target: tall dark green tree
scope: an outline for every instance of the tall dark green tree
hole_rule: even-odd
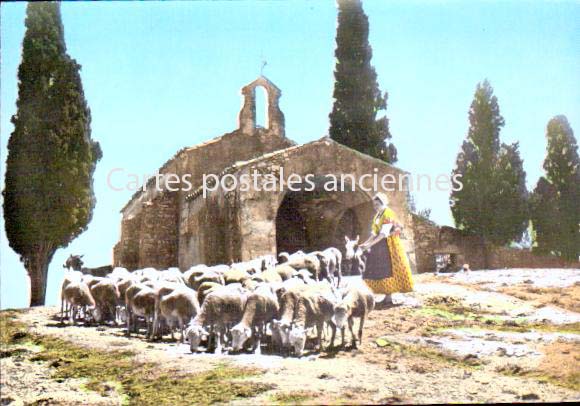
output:
[[[529,195],[526,185],[526,174],[523,168],[523,161],[520,156],[519,151],[519,143],[509,145],[502,143],[499,153],[497,165],[494,178],[496,183],[497,200],[494,207],[495,215],[494,227],[491,240],[499,244],[506,243],[513,240],[520,241],[529,224],[530,213],[529,212]]]
[[[547,126],[547,153],[543,166],[545,173],[539,180],[534,191],[532,201],[532,220],[536,234],[537,250],[544,253],[554,253],[568,260],[578,260],[580,253],[580,164],[577,142],[570,124],[565,116],[557,116],[550,120]]]
[[[482,236],[486,242],[502,245],[521,237],[528,223],[528,202],[525,184],[525,174],[519,152],[517,143],[511,145],[501,144],[499,135],[505,121],[500,113],[498,102],[488,81],[478,84],[469,113],[470,125],[466,139],[457,158],[456,166],[451,176],[461,175],[462,189],[451,193],[452,211],[455,222],[458,227]]]
[[[22,50],[22,59],[18,72],[19,85],[16,114],[12,118],[14,130],[9,139],[3,207],[4,211],[6,232],[10,246],[20,257],[29,275],[31,282],[31,306],[43,305],[45,300],[48,266],[56,250],[67,245],[87,228],[96,202],[92,186],[92,178],[97,161],[102,157],[99,144],[91,140],[90,125],[90,112],[85,99],[80,76],[80,65],[67,54],[59,2],[28,3],[25,25],[26,29]]]
[[[397,162],[397,151],[395,147],[390,141],[392,137],[389,130],[389,121],[386,116],[376,117],[380,112],[386,111],[388,94],[382,94],[377,83],[377,73],[371,64],[372,50],[368,40],[369,30],[368,18],[365,14],[360,0],[338,0],[338,24],[336,38],[337,47],[335,53],[336,60],[334,97],[335,101],[332,111],[329,116],[330,120],[329,135],[333,140],[357,150],[390,163]]]

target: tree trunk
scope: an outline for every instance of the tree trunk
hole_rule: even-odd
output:
[[[30,307],[39,306],[43,306],[45,303],[48,269],[49,265],[54,253],[54,251],[48,247],[41,247],[34,256],[26,259],[26,266],[30,280],[31,293],[30,300]]]

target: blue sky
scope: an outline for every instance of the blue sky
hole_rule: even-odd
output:
[[[334,1],[292,1],[156,2],[65,2],[61,8],[68,52],[82,65],[81,73],[86,97],[92,112],[92,137],[100,142],[104,155],[94,176],[97,205],[89,229],[65,249],[58,250],[50,266],[47,303],[56,304],[64,259],[71,253],[84,253],[88,267],[111,262],[113,245],[119,238],[120,210],[132,192],[112,192],[106,185],[107,172],[119,166],[132,173],[152,173],[178,150],[233,130],[241,104],[240,88],[259,76],[262,59],[268,62],[264,72],[283,92],[280,103],[286,118],[286,135],[298,142],[314,141],[327,133],[332,101],[336,16]],[[414,173],[449,174],[468,127],[467,112],[477,83],[488,77],[495,90],[506,123],[500,138],[505,142],[519,141],[530,188],[538,181],[545,152],[545,126],[552,116],[565,113],[576,132],[580,125],[580,2],[558,1],[366,1],[364,5],[370,24],[370,40],[380,88],[389,92],[388,118],[400,158],[397,166]],[[7,144],[17,95],[17,73],[24,31],[25,3],[1,3],[1,146],[1,174],[3,187]],[[0,307],[22,307],[28,304],[27,276],[16,255],[7,244],[2,217],[0,225]],[[419,208],[431,207],[433,219],[442,224],[452,224],[446,192],[418,192],[416,198]]]

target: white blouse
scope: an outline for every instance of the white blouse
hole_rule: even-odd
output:
[[[388,224],[383,224],[381,228],[380,229],[379,234],[386,238],[390,235],[393,225],[394,224],[390,223]],[[380,220],[381,222],[381,216],[377,216],[374,221],[378,223]],[[373,234],[372,230],[372,226],[371,229],[371,234]]]

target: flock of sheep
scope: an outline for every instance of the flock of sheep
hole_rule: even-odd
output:
[[[146,339],[158,339],[169,333],[173,339],[176,329],[181,333],[181,342],[188,341],[192,352],[197,352],[203,344],[207,350],[220,353],[225,349],[235,352],[250,349],[260,354],[262,342],[268,343],[274,352],[302,355],[309,335],[316,331],[316,350],[321,350],[323,334],[331,328],[330,347],[334,347],[337,327],[342,332],[342,346],[345,342],[345,326],[349,327],[354,348],[361,342],[365,318],[374,307],[374,295],[362,284],[341,287],[342,255],[337,248],[329,248],[323,251],[284,253],[277,258],[268,255],[246,262],[215,266],[197,265],[182,273],[177,267],[161,271],[150,268],[130,272],[123,268],[116,268],[102,278],[74,270],[66,270],[61,292],[61,323],[67,316],[73,324],[82,316],[86,323],[126,323],[126,334],[138,333],[139,324],[146,325]],[[358,334],[354,333],[353,318],[360,318]]]

